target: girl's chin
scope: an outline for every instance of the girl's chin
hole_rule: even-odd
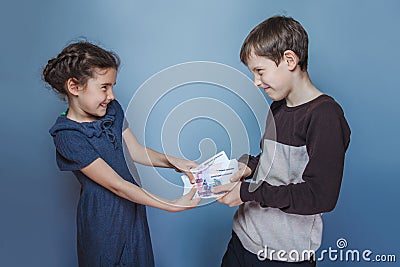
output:
[[[98,112],[97,115],[98,117],[102,117],[106,115],[106,111],[100,111],[102,112]]]

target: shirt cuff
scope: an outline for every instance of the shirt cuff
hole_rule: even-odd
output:
[[[254,200],[254,196],[249,191],[249,189],[250,183],[246,182],[242,182],[241,184],[240,191],[240,197],[243,202],[253,201]]]
[[[245,179],[253,177],[255,171],[257,167],[258,161],[255,160],[255,157],[252,156],[247,154],[243,154],[238,160],[238,162],[240,162],[244,164],[250,168],[251,170],[251,174]]]

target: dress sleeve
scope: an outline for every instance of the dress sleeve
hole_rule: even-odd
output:
[[[289,213],[307,215],[312,214],[316,214],[333,210],[337,202],[341,184],[344,166],[345,152],[349,144],[350,136],[350,130],[340,107],[331,103],[326,105],[322,105],[315,109],[311,117],[306,136],[306,144],[309,160],[303,173],[302,177],[305,182],[278,186],[273,186],[265,182],[255,191],[249,192],[249,183],[242,183],[240,194],[243,201],[257,201],[264,207],[269,207],[278,208],[285,212]]]
[[[54,143],[56,147],[56,158],[58,167],[62,171],[72,171],[79,170],[87,166],[95,160],[100,157],[97,151],[93,147],[87,140],[85,136],[81,133],[76,131],[59,131],[54,137]]]

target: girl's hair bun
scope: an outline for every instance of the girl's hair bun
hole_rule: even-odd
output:
[[[69,78],[74,78],[82,85],[86,84],[87,80],[93,77],[95,67],[96,68],[104,69],[107,68],[113,68],[118,70],[120,64],[120,60],[117,54],[111,51],[108,51],[96,45],[86,41],[73,43],[64,48],[58,56],[49,60],[47,64],[43,69],[42,74],[42,79],[54,90],[63,97],[67,96],[65,84]]]

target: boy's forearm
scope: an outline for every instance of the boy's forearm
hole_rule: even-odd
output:
[[[258,189],[253,192],[249,192],[249,187],[250,183],[244,181],[241,186],[240,197],[243,202],[252,201],[259,202],[262,207],[267,207],[278,208],[287,213],[305,215],[317,214],[332,211],[334,208],[338,199],[339,190],[333,186],[330,191],[322,193],[315,189],[319,186],[311,186],[307,183],[293,184],[278,186],[273,186],[265,182],[262,183]]]
[[[251,175],[248,177],[250,178],[252,177],[256,169],[260,159],[261,153],[256,156],[254,156],[247,154],[242,155],[238,160],[238,161],[243,163],[247,165],[251,170]]]
[[[334,209],[338,199],[343,174],[344,156],[344,151],[338,153],[339,159],[330,161],[322,168],[318,168],[318,170],[309,165],[306,169],[303,178],[304,182],[295,184],[282,185],[278,186],[273,186],[264,181],[255,191],[251,192],[249,190],[250,183],[245,182],[241,184],[240,196],[243,202],[254,201],[259,202],[261,206],[266,207],[278,208],[287,213],[306,215],[328,212]],[[311,161],[316,164],[318,162]]]

